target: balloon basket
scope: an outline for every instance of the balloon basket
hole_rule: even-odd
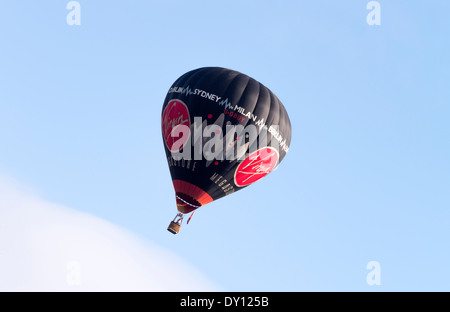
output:
[[[173,234],[178,234],[181,227],[182,222],[183,218],[183,214],[182,213],[178,213],[174,219],[175,220],[171,221],[167,229],[167,230]]]
[[[181,225],[176,223],[177,222],[171,221],[168,228],[166,229],[173,234],[178,234],[179,231],[181,227]]]

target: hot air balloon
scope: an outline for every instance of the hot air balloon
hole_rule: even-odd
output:
[[[285,108],[277,97],[265,86],[249,76],[233,70],[217,67],[205,67],[190,71],[178,78],[169,89],[162,107],[162,137],[173,184],[178,212],[168,228],[171,233],[178,234],[184,216],[213,201],[242,189],[266,176],[282,161],[289,149],[291,138],[291,124]]]

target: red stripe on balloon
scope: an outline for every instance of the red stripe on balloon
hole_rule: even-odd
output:
[[[213,198],[207,193],[197,186],[185,181],[176,179],[178,180],[173,180],[173,185],[176,193],[177,199],[177,207],[180,212],[184,213],[188,213],[196,209],[213,201]]]

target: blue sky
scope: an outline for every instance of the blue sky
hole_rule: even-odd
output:
[[[0,177],[27,187],[47,201],[97,216],[177,255],[226,291],[282,291],[337,290],[376,291],[449,290],[450,184],[450,75],[449,3],[445,1],[410,2],[406,1],[381,1],[381,25],[369,26],[366,21],[368,1],[92,1],[81,1],[81,26],[68,26],[66,21],[68,1],[2,1],[0,9]],[[199,209],[189,225],[184,225],[179,235],[173,236],[165,230],[176,211],[174,196],[161,138],[160,121],[162,103],[172,82],[185,72],[203,66],[221,66],[241,71],[268,86],[283,102],[291,119],[293,131],[289,153],[276,171],[254,185]],[[381,266],[381,286],[369,286],[366,281],[368,261],[378,261]]]

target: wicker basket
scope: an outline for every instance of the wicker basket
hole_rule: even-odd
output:
[[[178,233],[180,229],[181,225],[176,223],[177,222],[171,221],[171,222],[168,228],[166,229],[173,234],[178,234]]]

